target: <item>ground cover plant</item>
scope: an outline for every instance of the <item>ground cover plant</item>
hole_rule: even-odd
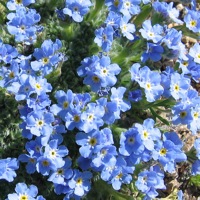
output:
[[[10,200],[97,199],[135,200],[146,199],[197,199],[200,195],[200,139],[199,135],[200,123],[200,102],[199,91],[200,69],[200,46],[199,42],[200,22],[199,2],[194,0],[167,1],[157,0],[84,0],[0,0],[0,155],[0,200]]]

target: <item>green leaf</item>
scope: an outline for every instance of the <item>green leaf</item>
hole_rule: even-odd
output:
[[[196,185],[194,186],[200,187],[200,175],[195,175],[197,176],[192,176],[190,179],[190,183]]]
[[[184,25],[178,26],[174,26],[175,29],[179,31],[183,31],[182,32],[184,36],[188,36],[195,39],[199,39],[199,34],[193,32],[187,28],[185,24]]]
[[[133,23],[134,23],[136,27],[137,27],[142,24],[145,20],[150,14],[152,10],[152,7],[148,4],[144,6],[143,5],[142,11],[138,14]]]
[[[155,119],[156,121],[156,117],[157,118],[164,123],[164,124],[169,126],[170,124],[167,120],[163,118],[154,111],[153,108],[149,108],[151,112]]]

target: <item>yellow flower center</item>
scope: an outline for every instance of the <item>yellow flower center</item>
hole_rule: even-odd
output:
[[[106,155],[107,154],[107,150],[106,149],[102,149],[101,151],[101,155]]]
[[[31,163],[35,163],[35,159],[33,158],[29,158],[29,160]]]
[[[15,76],[14,72],[10,72],[9,76],[10,78],[14,78]]]
[[[143,130],[143,135],[145,139],[147,139],[149,134],[146,130],[144,132]]]
[[[197,25],[197,21],[195,20],[191,20],[190,23],[191,26],[194,27]]]
[[[45,159],[42,163],[43,166],[48,167],[49,166],[49,162],[46,160]]]
[[[180,89],[179,85],[175,84],[174,86],[174,90],[177,91],[181,90]]]
[[[119,0],[115,0],[113,4],[114,4],[114,6],[118,7],[119,3]]]
[[[76,181],[77,185],[82,185],[83,181],[82,178],[78,178]]]
[[[180,113],[180,117],[183,118],[185,118],[187,116],[187,112],[183,111]]]
[[[66,109],[69,105],[70,104],[66,101],[64,102],[63,103],[63,108]]]
[[[22,2],[22,0],[15,0],[16,5],[17,4],[21,4]]]
[[[88,121],[92,121],[94,117],[93,113],[92,115],[91,113],[88,117]]]
[[[130,8],[131,4],[130,1],[126,1],[125,3],[124,1],[124,5],[126,8]]]
[[[92,80],[96,83],[98,83],[100,81],[99,77],[95,75],[95,76],[92,77]]]
[[[96,138],[90,138],[89,143],[91,146],[95,146],[97,142]]]
[[[118,179],[120,179],[123,175],[124,174],[120,173],[115,177]]]
[[[44,121],[42,120],[38,120],[37,123],[38,127],[39,125],[40,127],[44,125]]]
[[[162,156],[166,155],[167,151],[165,148],[162,148],[159,152],[161,156]]]
[[[58,169],[57,172],[58,175],[62,175],[64,172],[64,170],[62,169]]]
[[[21,195],[20,198],[20,200],[28,200],[28,196],[26,195]]]
[[[125,25],[122,25],[121,29],[125,32],[127,31],[127,25],[123,24]]]
[[[152,36],[153,38],[154,34],[153,32],[149,32],[148,34],[151,38]]]
[[[51,150],[50,153],[49,151],[50,157],[55,158],[57,154],[55,150]]]
[[[103,75],[107,75],[108,73],[108,71],[105,67],[103,70],[102,68],[102,73]]]
[[[42,88],[40,84],[38,83],[36,83],[35,86],[38,90],[41,90]]]
[[[197,54],[197,58],[200,59],[200,54]]]
[[[49,63],[49,59],[46,57],[42,59],[43,63],[44,64],[48,64]]]
[[[199,115],[198,111],[197,113],[196,111],[193,115],[194,118],[197,119],[198,119]]]
[[[79,122],[80,120],[80,116],[79,115],[75,115],[73,118],[75,122]]]
[[[188,62],[186,61],[185,60],[182,64],[186,67],[188,66]]]
[[[151,88],[151,83],[147,83],[146,86],[146,87],[149,91]]]

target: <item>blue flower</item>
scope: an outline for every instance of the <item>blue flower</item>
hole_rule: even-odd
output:
[[[83,20],[83,16],[89,11],[89,7],[92,5],[90,1],[91,0],[83,0],[85,1],[79,0],[66,0],[65,3],[65,8],[63,9],[63,13],[70,16],[73,20],[77,22],[81,22]]]
[[[43,136],[52,134],[51,133],[53,128],[51,123],[54,122],[54,117],[52,113],[40,110],[38,110],[31,112],[27,117],[26,122],[27,124],[26,129],[30,130],[30,132],[34,135],[38,136],[43,135]]]
[[[26,75],[27,74],[22,74],[19,78],[19,83],[18,83],[14,85],[15,91],[13,91],[15,94],[15,99],[18,101],[24,100],[29,98],[30,95],[34,93],[34,89],[30,84],[34,78],[34,77]]]
[[[141,3],[141,0],[122,0],[122,3],[120,4],[120,8],[119,10],[122,14],[130,19],[132,15],[135,15],[140,13],[140,8],[139,4]]]
[[[199,64],[200,64],[200,47],[199,43],[195,43],[194,46],[191,47],[189,51],[189,55],[193,57],[192,58],[195,60],[193,61]]]
[[[111,60],[110,57],[106,56],[102,56],[100,59],[99,64],[101,64],[96,66],[96,70],[97,74],[99,74],[101,78],[102,82],[101,87],[105,87],[104,88],[113,86],[117,82],[117,78],[114,76],[117,75],[120,73],[121,69],[118,65],[119,64],[111,64]]]
[[[81,115],[81,119],[83,122],[79,128],[80,129],[85,132],[87,133],[93,130],[93,129],[98,131],[99,127],[103,126],[104,122],[103,123],[102,117],[103,117],[105,112],[104,108],[100,105],[98,105],[95,103],[88,103],[86,109]]]
[[[191,133],[195,135],[196,134],[199,129],[200,131],[200,107],[198,103],[196,106],[191,108],[191,115],[193,119],[190,123],[188,122],[189,123],[188,128],[193,132]]]
[[[131,80],[134,81],[138,82],[140,86],[141,87],[145,89],[145,93],[147,100],[147,101],[152,102],[160,98],[164,90],[162,86],[161,85],[161,77],[159,73],[155,71],[152,71],[148,68],[150,67],[145,66],[140,69],[139,70],[140,65],[138,64],[133,64],[130,70],[131,76]]]
[[[135,126],[136,127],[139,134],[137,134],[136,142],[137,141],[142,141],[144,146],[150,151],[154,149],[154,141],[159,141],[161,138],[161,133],[159,129],[158,128],[154,128],[154,123],[155,123],[153,119],[149,118],[148,118],[144,120],[143,125],[136,123]]]
[[[113,124],[116,118],[114,114],[114,113],[118,111],[117,107],[117,103],[115,102],[108,102],[108,99],[103,97],[99,99],[98,98],[97,103],[100,105],[104,107],[105,112],[102,118],[105,123],[108,124]]]
[[[181,31],[177,31],[176,29],[172,28],[168,29],[165,30],[166,35],[163,37],[162,42],[163,43],[170,49],[177,50],[180,48],[179,45],[181,43],[182,33]]]
[[[57,170],[52,172],[49,176],[48,181],[50,181],[54,183],[55,184],[61,184],[65,183],[66,178],[67,179],[70,179],[72,177],[73,173],[72,169],[70,168],[71,166],[71,160],[68,158],[67,158],[63,161],[65,161],[65,163],[62,167],[57,169]]]
[[[37,60],[31,62],[31,66],[34,71],[38,71],[42,72],[43,77],[44,76],[52,72],[56,67],[61,60],[60,53],[59,55],[58,51],[62,46],[61,40],[57,39],[56,40],[53,44],[52,40],[46,40],[42,43],[41,48],[35,48],[34,51],[33,55]]]
[[[120,156],[116,159],[109,160],[111,161],[105,165],[101,172],[101,177],[104,181],[108,181],[109,184],[112,184],[112,186],[115,190],[119,190],[120,189],[122,184],[128,184],[131,182],[132,178],[133,177],[129,174],[133,173],[134,167],[131,167],[127,166],[127,164],[124,158]]]
[[[13,60],[18,56],[18,52],[16,48],[8,44],[4,44],[0,38],[0,61],[3,61],[5,64],[12,63]]]
[[[28,174],[32,174],[36,171],[36,167],[37,159],[38,157],[34,155],[35,152],[29,149],[28,150],[29,154],[21,154],[18,159],[20,162],[28,163],[26,165],[26,170]]]
[[[76,143],[81,146],[79,149],[80,154],[85,158],[91,158],[92,155],[96,153],[102,148],[104,140],[103,140],[104,138],[99,130],[94,130],[88,133],[81,132],[77,133],[76,138]]]
[[[134,38],[133,33],[136,31],[135,26],[134,24],[128,23],[129,19],[128,17],[124,16],[125,17],[121,18],[120,23],[120,29],[123,36],[130,40],[134,40]]]
[[[51,111],[54,115],[57,115],[62,118],[65,122],[65,117],[67,113],[68,113],[71,108],[73,108],[73,102],[74,96],[72,91],[71,90],[67,90],[67,92],[61,91],[63,90],[59,90],[57,91],[56,92],[55,97],[58,103],[59,104],[53,104],[50,109]]]
[[[43,155],[42,149],[43,145],[41,143],[41,139],[40,137],[36,137],[35,140],[32,140],[26,143],[25,147],[28,152],[34,152],[32,153],[34,154],[30,153],[32,154],[32,156],[38,157],[37,158]]]
[[[111,90],[111,94],[110,98],[111,102],[113,102],[117,104],[117,107],[118,109],[116,113],[115,111],[116,119],[119,119],[116,117],[119,117],[120,111],[120,109],[123,113],[124,112],[130,109],[131,107],[131,105],[129,101],[125,100],[123,100],[124,94],[126,90],[126,88],[124,87],[120,87],[116,88],[112,87]]]
[[[121,69],[117,64],[111,64],[111,62],[110,57],[106,56],[103,56],[100,58],[96,56],[93,56],[93,57],[85,59],[82,61],[82,65],[78,68],[78,75],[82,77],[85,77],[83,83],[91,86],[92,91],[97,92],[101,90],[103,88],[107,88],[113,86],[117,81],[116,75],[117,75],[120,73]]]
[[[162,13],[163,16],[167,19],[168,17],[174,22],[181,24],[183,24],[183,23],[179,18],[178,20],[179,16],[179,10],[174,7],[173,8],[173,4],[175,3],[171,2],[169,4],[165,2],[159,2],[157,1],[153,3],[153,8],[158,12]]]
[[[116,165],[112,173],[112,177],[110,181],[108,183],[112,184],[112,186],[115,190],[119,190],[120,189],[122,184],[128,184],[132,181],[132,177],[131,174],[133,173],[134,167],[128,167],[126,161],[122,158],[124,157],[118,157],[117,160]]]
[[[41,93],[41,94],[34,98],[35,97],[29,97],[31,98],[27,99],[27,104],[29,108],[33,108],[33,110],[41,110],[47,108],[49,105],[50,107],[51,101],[49,98],[49,97],[50,96],[45,93]],[[43,92],[43,91],[44,90],[40,91]]]
[[[194,175],[199,175],[200,173],[200,160],[195,160],[197,161],[194,161],[193,165],[192,163],[191,173],[194,177]]]
[[[115,156],[118,155],[117,150],[116,152],[116,147],[113,145],[105,145],[92,157],[92,161],[91,166],[97,170],[98,169],[102,169],[102,167],[106,165],[107,166],[110,161],[110,160],[115,159]]]
[[[113,26],[108,26],[104,28],[102,27],[96,30],[95,31],[95,37],[94,42],[97,43],[98,46],[102,48],[103,51],[108,52],[111,48],[111,46],[113,41],[113,37],[114,31],[112,27]]]
[[[66,113],[65,120],[65,125],[68,130],[73,130],[75,127],[79,129],[83,126],[83,122],[81,118],[82,110],[81,112],[80,108],[73,108],[68,112]]]
[[[56,9],[55,11],[57,15],[57,17],[63,20],[63,22],[66,18],[66,16],[63,12],[63,9]]]
[[[19,199],[25,199],[36,200],[36,197],[38,193],[38,190],[36,186],[34,185],[30,185],[28,186],[24,183],[18,183],[15,188],[16,193],[10,194],[8,194],[8,200]]]
[[[21,6],[20,7],[16,7],[16,13],[9,13],[7,16],[9,22],[7,22],[7,27],[8,31],[10,34],[15,36],[15,41],[18,42],[23,42],[28,45],[33,44],[36,40],[37,37],[36,34],[38,30],[36,25],[40,20],[41,17],[40,16],[34,9],[26,9],[25,7]]]
[[[82,197],[84,195],[90,190],[91,186],[90,180],[92,177],[92,173],[88,171],[81,172],[78,170],[73,170],[74,174],[72,178],[69,182],[69,184],[68,182],[70,188],[74,190],[74,194],[80,197]]]
[[[115,29],[119,28],[119,27],[121,16],[120,14],[112,11],[111,10],[108,14],[108,15],[104,23],[107,25],[105,26],[111,26]]]
[[[162,35],[163,33],[163,27],[161,25],[157,24],[153,25],[152,27],[151,22],[150,20],[145,20],[142,25],[142,28],[138,31],[141,33],[142,37],[148,40],[152,40],[155,43],[159,42],[163,37]]]
[[[41,95],[43,93],[51,92],[52,88],[51,84],[47,82],[47,79],[46,78],[38,77],[35,79],[35,78],[31,80],[30,84],[33,89],[35,90],[34,93],[38,94],[36,95]]]
[[[41,175],[45,176],[49,175],[50,171],[55,171],[57,170],[57,166],[53,163],[52,159],[48,158],[50,157],[44,156],[40,156],[37,160],[36,168],[37,172],[43,174]],[[63,164],[64,166],[64,163]]]
[[[160,169],[158,165],[154,165],[156,166],[151,167],[149,171],[148,170],[144,170],[144,171],[139,173],[138,178],[135,184],[138,189],[139,190],[143,192],[146,196],[146,197],[150,199],[155,198],[158,194],[157,189],[166,189],[166,187],[164,184],[164,174]]]
[[[172,97],[177,100],[185,96],[186,93],[190,86],[190,79],[186,77],[183,76],[176,72],[172,73],[171,76],[170,90]]]
[[[16,174],[15,169],[16,171],[19,167],[18,162],[16,158],[8,158],[4,159],[0,159],[0,180],[3,179],[7,180],[8,182],[12,182],[17,175]]]
[[[164,90],[162,95],[167,98],[171,96],[171,93],[169,89],[170,87],[171,78],[171,74],[175,73],[174,72],[174,69],[171,67],[167,66],[165,70],[163,72],[162,70],[161,77],[161,85],[163,86]]]
[[[10,66],[8,67],[4,67],[3,65],[0,69],[0,78],[1,76],[2,80],[0,80],[0,86],[6,88],[13,84],[14,83],[15,85],[15,83],[17,84],[19,80],[20,72],[19,64],[15,61],[13,60],[10,64]]]
[[[163,166],[165,171],[169,172],[171,173],[175,171],[175,167],[177,162],[182,162],[186,160],[187,158],[185,154],[181,149],[182,148],[182,144],[175,132],[171,132],[173,133],[165,133],[167,134],[164,138],[163,142],[161,141],[157,142],[155,146],[155,151],[153,151],[153,157],[154,159],[159,161]]]
[[[199,160],[200,158],[200,138],[197,138],[194,142],[194,147],[196,151],[196,155]]]
[[[35,3],[35,0],[22,0],[18,1],[14,0],[9,0],[6,5],[8,6],[6,7],[10,10],[16,10],[17,8],[17,7],[21,6],[25,6],[26,7],[33,3]]]
[[[136,127],[134,127],[129,129],[125,132],[122,132],[120,136],[120,146],[119,150],[120,154],[126,156],[130,156],[133,152],[136,156],[137,155],[141,154],[144,150],[144,146],[142,141],[139,138],[139,133]]]
[[[64,163],[63,157],[64,157],[69,154],[67,153],[69,152],[66,146],[62,145],[58,146],[58,140],[55,139],[50,141],[49,142],[45,147],[45,150],[43,155],[51,159],[53,164],[56,165],[57,168],[59,168],[63,166],[65,162]]]
[[[117,13],[118,12],[119,12],[120,7],[121,9],[122,2],[119,0],[106,0],[105,3],[105,4],[111,12],[112,11],[113,11]]]
[[[199,12],[195,10],[192,10],[186,9],[186,13],[187,12],[185,16],[184,17],[184,21],[186,25],[186,27],[195,33],[198,33],[200,30],[200,23],[199,18],[200,20],[199,13]]]

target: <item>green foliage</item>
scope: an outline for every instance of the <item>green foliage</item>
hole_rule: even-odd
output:
[[[200,175],[194,175],[196,176],[192,176],[190,179],[190,184],[194,185],[195,186],[200,188]]]

